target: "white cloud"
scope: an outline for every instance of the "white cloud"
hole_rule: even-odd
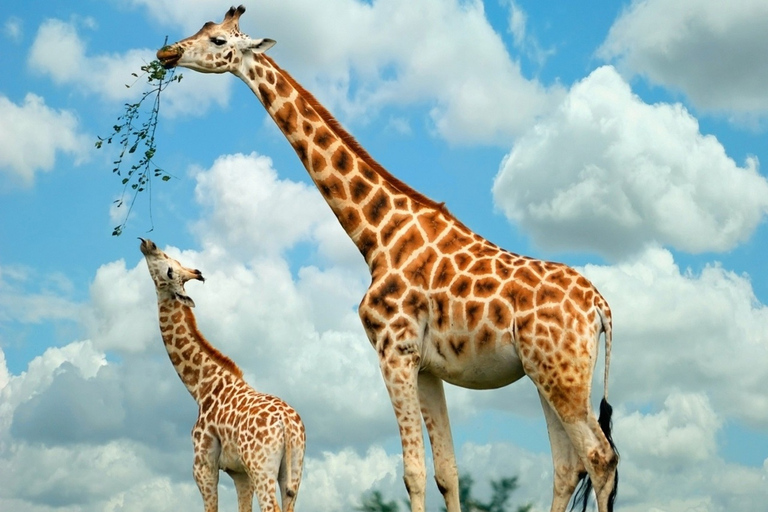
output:
[[[582,271],[595,284],[611,305],[614,321],[614,339],[611,366],[611,397],[618,402],[635,404],[662,403],[668,395],[678,392],[688,393],[705,392],[719,417],[734,418],[758,428],[768,427],[768,399],[765,394],[768,383],[768,306],[757,301],[748,278],[726,270],[716,264],[707,266],[698,273],[680,270],[669,252],[661,249],[651,249],[635,259],[615,266],[587,265]]]
[[[72,283],[65,277],[58,274],[48,275],[38,275],[26,266],[0,266],[0,322],[40,323],[52,320],[78,320],[82,312],[82,306],[66,297],[72,289]],[[29,290],[33,287],[39,288],[34,293]]]
[[[312,507],[316,510],[351,510],[360,505],[359,496],[373,487],[392,489],[393,484],[402,487],[402,480],[395,478],[401,465],[401,456],[388,454],[381,447],[370,447],[364,456],[346,448],[336,453],[324,452],[321,458],[308,459],[305,464],[304,477],[297,504],[302,509],[306,510]],[[402,476],[402,469],[398,472]]]
[[[23,23],[21,19],[15,16],[10,16],[5,22],[3,26],[3,34],[10,40],[17,43],[20,42],[23,36]]]
[[[75,114],[70,111],[52,109],[46,105],[44,99],[29,92],[20,105],[0,94],[0,117],[3,121],[0,125],[0,173],[7,175],[11,182],[16,182],[29,187],[33,182],[37,172],[47,172],[53,169],[57,155],[62,153],[72,156],[78,165],[85,160],[91,143],[90,137],[81,133],[79,123]]]
[[[155,294],[144,262],[140,261],[135,268],[127,271],[124,260],[102,265],[98,270],[91,288],[92,311],[87,317],[87,324],[95,344],[100,350],[107,351],[113,350],[125,353],[141,353],[146,351],[148,346],[156,341],[158,328],[155,324],[157,317]]]
[[[67,364],[85,376],[94,376],[100,367],[106,364],[103,354],[95,351],[90,341],[72,342],[64,347],[47,349],[42,355],[35,358],[29,363],[27,371],[19,375],[8,374],[7,367],[4,371],[5,384],[0,390],[0,446],[2,446],[4,438],[3,434],[9,430],[13,419],[14,411],[19,404],[44,391],[49,387],[54,378],[55,374],[63,364]]]
[[[519,139],[503,162],[493,185],[494,200],[510,220],[519,223],[543,248],[593,250],[612,257],[621,257],[638,251],[649,244],[658,243],[689,252],[726,251],[747,239],[768,211],[768,182],[758,174],[756,159],[750,157],[741,168],[730,158],[715,137],[701,134],[696,120],[680,105],[646,104],[635,95],[612,67],[601,67],[574,86],[558,110]]]
[[[646,75],[652,82],[683,91],[698,108],[731,112],[740,115],[765,115],[768,111],[768,91],[764,85],[768,80],[768,56],[764,50],[768,43],[768,32],[764,29],[768,21],[768,4],[762,0],[745,0],[727,3],[702,0],[684,0],[673,2],[658,0],[635,0],[621,15],[611,28],[606,40],[598,51],[599,56],[606,59],[616,59],[628,72]]]
[[[8,370],[6,362],[5,354],[0,347],[0,391],[9,383],[11,375]]]
[[[279,62],[342,119],[359,122],[385,106],[408,108],[428,106],[433,127],[440,136],[453,143],[501,144],[520,133],[536,118],[556,105],[564,91],[557,85],[548,88],[536,81],[525,78],[486,18],[482,2],[385,0],[369,3],[353,0],[335,0],[322,3],[307,0],[286,5],[279,2],[267,3],[248,11],[241,19],[241,29],[254,37],[269,37],[278,40],[278,46],[271,52]],[[185,28],[181,37],[190,36],[207,20],[220,21],[224,12],[213,8],[211,3],[203,3],[191,9],[169,1],[135,1],[164,23],[172,22]]]
[[[218,158],[209,171],[197,173],[196,199],[211,213],[196,229],[201,237],[213,243],[245,250],[247,255],[277,254],[300,241],[309,239],[314,228],[321,222],[337,222],[314,188],[302,183],[278,179],[270,158],[252,153],[248,155],[229,155]]]
[[[317,224],[303,223],[294,233],[275,241],[287,228],[279,221],[238,237],[227,234],[241,207],[255,214],[270,211],[276,197],[284,197],[287,209],[308,208],[300,185],[274,177],[269,160],[238,155],[223,158],[198,176],[198,200],[210,205],[197,230],[203,250],[166,249],[174,258],[203,271],[207,282],[187,285],[202,332],[215,345],[238,362],[257,389],[282,396],[300,412],[308,429],[309,449],[299,501],[307,512],[352,508],[364,491],[375,487],[393,498],[404,496],[395,421],[373,352],[362,332],[354,310],[367,283],[367,273],[342,258],[328,257],[327,267],[307,266],[291,271],[281,252],[295,249],[305,237],[319,237]],[[680,272],[667,251],[656,249],[622,265],[584,268],[612,305],[615,321],[611,391],[624,478],[620,496],[631,510],[677,510],[684,505],[710,503],[710,510],[726,510],[742,496],[763,500],[765,490],[758,486],[766,469],[727,464],[718,458],[717,433],[721,424],[733,418],[758,427],[768,423],[766,341],[768,310],[756,302],[747,279],[712,265],[698,274]],[[101,510],[170,510],[172,506],[199,507],[199,497],[190,477],[189,429],[197,409],[170,366],[157,330],[156,301],[146,266],[136,248],[133,267],[119,260],[99,268],[90,291],[94,322],[88,324],[90,340],[47,351],[21,376],[10,375],[0,403],[0,468],[45,466],[43,473],[6,474],[13,493],[0,495],[0,505],[33,511],[72,502],[85,512]],[[478,496],[486,496],[488,480],[519,474],[521,489],[514,496],[516,503],[533,502],[537,510],[545,510],[551,495],[551,464],[549,452],[533,453],[511,445],[459,444],[459,467],[476,476]],[[520,412],[515,390],[500,390],[490,405],[482,391],[455,395],[450,387],[449,407],[454,421],[482,421],[487,406]],[[269,193],[260,193],[245,186],[245,170],[256,176]],[[716,483],[724,471],[741,475],[735,488]],[[535,392],[528,382],[514,387],[535,403]],[[231,486],[222,488],[222,506],[235,503]],[[629,406],[634,403],[650,404],[652,412],[641,415]],[[430,478],[429,502],[437,507],[440,497]],[[256,247],[259,237],[274,240],[270,251]],[[704,496],[700,488],[701,480],[713,483]],[[684,464],[694,465],[697,471],[676,471]],[[85,456],[95,462],[79,472]],[[629,438],[638,427],[647,435]],[[113,354],[115,361],[106,362],[105,352]],[[510,431],[510,440],[518,442],[516,431]],[[80,412],[64,417],[62,410]],[[100,486],[90,485],[99,474]]]
[[[86,43],[80,37],[76,24],[50,18],[41,24],[30,50],[29,65],[32,70],[49,76],[56,84],[74,86],[79,92],[97,95],[107,101],[114,102],[137,99],[150,88],[146,86],[146,76],[140,68],[154,60],[156,49],[132,49],[120,54],[105,54],[89,55]],[[162,94],[161,115],[171,117],[186,115],[197,116],[203,113],[213,104],[226,105],[229,100],[229,91],[231,80],[221,77],[217,79],[206,78],[188,72],[180,82],[171,84]],[[50,51],[51,41],[56,41],[56,52]],[[152,107],[147,106],[145,113]]]
[[[726,512],[732,510],[755,510],[761,508],[768,494],[766,467],[747,467],[725,462],[716,452],[717,436],[722,423],[713,409],[706,395],[699,393],[672,393],[659,410],[648,413],[617,411],[615,423],[615,438],[621,452],[619,493],[622,511],[635,512],[647,511],[682,512],[693,510],[704,510],[714,512]]]
[[[525,11],[513,0],[506,0],[504,3],[508,4],[509,9],[508,22],[508,31],[512,36],[514,46],[530,58],[536,64],[540,67],[545,63],[546,59],[554,54],[556,50],[552,48],[544,49],[539,42],[528,30],[528,17]]]
[[[667,397],[662,411],[644,415],[637,411],[621,416],[616,428],[617,436],[623,440],[622,448],[630,451],[636,464],[643,463],[648,467],[677,471],[716,456],[716,434],[722,423],[712,408],[706,395],[702,394],[676,394]]]
[[[206,210],[203,220],[196,223],[193,229],[205,243],[226,247],[240,258],[247,260],[257,257],[279,255],[301,243],[312,242],[316,251],[324,259],[368,274],[357,249],[343,230],[328,206],[312,185],[279,179],[270,158],[254,153],[247,155],[240,154],[220,156],[208,171],[197,171],[196,199]]]

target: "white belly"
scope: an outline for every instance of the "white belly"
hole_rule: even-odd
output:
[[[458,357],[444,351],[442,355],[437,353],[429,342],[425,342],[422,352],[422,370],[430,373],[449,383],[462,387],[474,389],[492,389],[505,386],[521,378],[525,375],[522,364],[513,345],[509,344],[477,353],[467,352]]]

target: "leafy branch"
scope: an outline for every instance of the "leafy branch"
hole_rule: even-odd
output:
[[[128,208],[122,223],[113,229],[112,236],[119,236],[123,231],[138,195],[145,190],[150,191],[150,221],[153,226],[151,206],[151,178],[158,178],[166,182],[173,176],[152,162],[157,150],[155,136],[159,114],[161,93],[172,83],[181,81],[182,75],[175,75],[175,68],[167,70],[157,59],[141,67],[142,74],[132,73],[136,80],[133,84],[126,84],[127,89],[133,86],[145,76],[150,89],[143,93],[137,103],[125,103],[125,112],[117,118],[118,124],[113,125],[113,132],[104,138],[98,136],[95,145],[97,149],[114,142],[122,148],[114,164],[112,172],[120,177],[123,188],[120,198],[114,201],[119,209],[127,202]],[[139,159],[126,169],[125,164],[137,158]],[[145,111],[151,100],[151,110]]]

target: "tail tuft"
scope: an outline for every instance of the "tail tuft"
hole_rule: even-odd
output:
[[[582,512],[586,512],[589,499],[593,487],[591,480],[586,472],[579,473],[579,481],[578,488],[574,496],[570,511],[573,511],[576,507],[580,502]],[[612,439],[612,407],[604,397],[600,404],[600,411],[598,419],[598,423],[614,453],[618,456],[618,452]],[[618,468],[615,472],[614,486],[608,498],[608,511],[612,512],[617,493],[618,483]]]
[[[612,407],[604,397],[600,404],[600,413],[598,418],[598,422],[616,457],[619,455],[612,438]],[[612,512],[617,493],[619,477],[618,472],[618,468],[616,468],[615,472],[613,488],[608,498],[608,511]]]
[[[572,512],[580,501],[582,504],[582,512],[585,512],[587,507],[592,488],[592,483],[586,471],[579,473],[579,483],[570,509]]]

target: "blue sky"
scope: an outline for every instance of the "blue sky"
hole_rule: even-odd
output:
[[[610,385],[616,442],[622,455],[619,511],[759,510],[768,499],[768,280],[766,276],[768,119],[768,7],[763,0],[591,2],[587,8],[576,2],[409,0],[247,2],[240,29],[252,36],[277,39],[269,54],[323,102],[373,156],[394,174],[447,207],[471,228],[510,251],[570,263],[593,281],[612,305],[615,326]],[[355,311],[369,281],[365,267],[293,152],[247,87],[231,76],[206,76],[187,71],[163,96],[156,162],[177,178],[152,185],[152,196],[140,196],[121,238],[109,235],[125,213],[112,208],[121,186],[110,171],[116,148],[93,148],[143,86],[124,87],[161,44],[191,35],[207,20],[220,21],[229,5],[211,1],[117,0],[106,2],[32,1],[1,8],[0,165],[0,509],[32,511],[160,511],[201,506],[192,478],[190,430],[196,409],[168,362],[157,329],[154,292],[135,237],[146,236],[207,276],[205,285],[189,284],[201,329],[211,341],[238,363],[255,388],[282,396],[300,412],[308,428],[308,455],[298,506],[306,511],[350,510],[367,489],[403,498],[397,429],[373,352],[363,334]],[[504,389],[484,392],[448,388],[448,400],[460,470],[472,473],[482,494],[489,479],[518,474],[521,486],[514,497],[548,511],[552,472],[546,430],[533,385],[524,380]],[[222,478],[222,507],[234,508],[234,489]],[[442,501],[431,485],[427,509],[438,511]]]

